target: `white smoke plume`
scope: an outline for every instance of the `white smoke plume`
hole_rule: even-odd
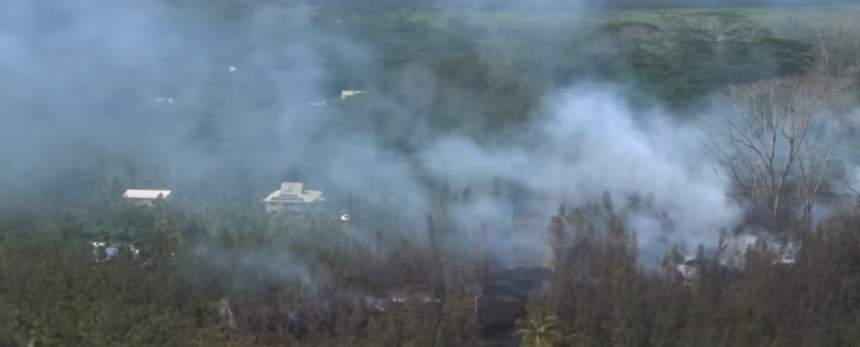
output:
[[[440,141],[422,153],[422,162],[434,173],[443,177],[453,177],[475,185],[489,177],[499,177],[522,184],[554,203],[583,204],[599,200],[604,191],[618,198],[638,194],[650,196],[658,209],[666,212],[676,226],[674,230],[665,230],[656,218],[643,214],[633,214],[628,221],[637,233],[642,247],[651,256],[656,256],[673,244],[691,247],[701,243],[715,243],[721,230],[732,227],[738,220],[740,209],[728,198],[728,184],[719,174],[705,147],[706,140],[704,132],[695,126],[678,124],[659,110],[632,110],[612,86],[585,85],[571,88],[548,100],[546,115],[523,132],[523,138],[533,138],[533,145],[483,146],[464,138],[454,137]],[[547,217],[556,210],[549,204],[543,211]]]
[[[371,92],[359,98],[394,116],[382,120],[333,107],[309,107],[337,97],[331,86],[346,87],[337,71],[377,71],[374,52],[356,41],[313,25],[310,10],[263,5],[248,12],[236,11],[237,21],[227,25],[207,17],[206,7],[180,9],[161,3],[81,1],[70,2],[16,1],[0,4],[0,55],[0,99],[5,105],[0,126],[0,160],[8,166],[0,176],[0,192],[27,194],[35,190],[63,196],[63,189],[49,184],[72,170],[97,164],[102,156],[125,159],[127,167],[101,167],[103,176],[150,176],[137,182],[176,188],[177,193],[238,191],[255,201],[282,180],[298,177],[332,192],[352,193],[365,204],[388,210],[404,232],[418,239],[433,205],[432,195],[423,180],[426,175],[460,186],[486,186],[495,179],[516,183],[539,197],[526,203],[535,222],[521,227],[510,216],[518,202],[483,195],[449,213],[463,226],[467,220],[492,221],[491,229],[513,231],[507,245],[542,251],[547,220],[560,203],[579,204],[594,201],[607,191],[619,198],[636,192],[653,197],[654,204],[674,221],[674,230],[666,230],[654,216],[633,213],[629,220],[647,254],[658,254],[672,244],[691,245],[714,242],[718,231],[734,224],[739,212],[726,196],[727,188],[705,153],[703,134],[695,125],[679,125],[662,110],[635,110],[626,103],[622,88],[588,84],[571,87],[548,98],[536,121],[525,125],[518,136],[501,141],[479,142],[470,137],[438,133],[424,127],[424,118],[448,115],[406,113],[415,105],[430,105],[430,93],[457,93],[420,72],[404,73],[401,98]],[[407,138],[411,153],[394,149],[386,135]],[[464,95],[462,109],[450,111],[460,116],[475,108]],[[377,129],[367,124],[384,123]],[[357,82],[359,88],[373,83]]]

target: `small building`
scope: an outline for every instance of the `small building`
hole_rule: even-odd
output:
[[[302,212],[308,208],[324,201],[325,199],[322,195],[322,191],[308,190],[304,190],[304,185],[300,182],[283,182],[278,190],[272,192],[263,200],[266,211],[271,213],[280,212]]]
[[[168,190],[133,189],[127,189],[123,195],[123,198],[132,203],[138,205],[152,207],[156,201],[169,199],[172,191]]]
[[[342,90],[341,93],[340,98],[342,99],[346,99],[355,96],[367,93],[367,91],[365,90]]]
[[[140,250],[132,244],[112,243],[108,243],[104,241],[95,241],[91,243],[93,249],[92,253],[96,262],[101,263],[109,262],[118,256],[123,252],[125,252],[133,259],[137,259],[140,254]]]
[[[689,281],[695,279],[698,274],[698,270],[700,263],[699,259],[693,256],[689,256],[685,258],[683,263],[677,265],[676,268],[678,272],[684,280]]]

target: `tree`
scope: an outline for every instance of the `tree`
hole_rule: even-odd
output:
[[[603,30],[614,38],[623,56],[627,54],[632,74],[644,91],[656,95],[672,106],[684,106],[731,84],[743,83],[805,71],[812,59],[811,46],[802,42],[780,38],[752,18],[733,11],[685,13],[681,15],[670,12],[659,15],[659,25],[648,22],[614,21],[608,23]],[[629,75],[620,76],[626,79]]]
[[[551,315],[543,310],[539,310],[530,314],[526,319],[519,322],[519,327],[515,334],[522,337],[521,346],[526,347],[551,347],[562,340],[563,336],[558,330],[558,319],[555,315]]]
[[[800,224],[810,226],[812,210],[834,153],[844,134],[844,121],[835,110],[832,104],[848,85],[845,80],[814,76],[800,76],[774,80],[766,80],[744,85],[730,87],[727,92],[731,107],[723,114],[722,139],[726,141],[719,144],[720,156],[737,196],[755,206],[766,206],[768,225],[782,227],[776,221],[800,214]]]
[[[828,76],[837,77],[857,77],[860,72],[860,30],[853,21],[846,21],[845,20],[819,25],[815,30],[815,43],[816,69],[818,73]]]

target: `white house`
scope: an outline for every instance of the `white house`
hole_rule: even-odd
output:
[[[683,278],[685,280],[689,281],[694,279],[698,273],[698,268],[700,261],[695,257],[691,256],[687,256],[683,263],[677,265],[676,268],[679,273]]]
[[[341,92],[340,99],[344,99],[366,93],[368,92],[365,90],[342,90]]]
[[[133,189],[129,189],[123,194],[123,198],[132,203],[143,206],[153,206],[154,202],[158,200],[169,200],[172,191],[168,190]]]
[[[93,250],[93,254],[95,261],[101,263],[110,261],[120,254],[120,252],[127,252],[133,259],[137,259],[140,254],[140,250],[132,244],[113,243],[109,243],[102,241],[95,241],[91,243]]]
[[[299,212],[303,211],[307,207],[325,200],[321,191],[309,190],[304,190],[303,183],[297,182],[283,182],[279,190],[274,191],[267,196],[263,201],[267,212],[282,212],[286,211]]]

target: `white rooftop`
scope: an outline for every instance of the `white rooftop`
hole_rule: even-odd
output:
[[[160,198],[166,199],[171,194],[171,190],[161,190],[139,189],[129,189],[123,194],[123,198],[130,199],[141,199],[154,200]]]
[[[264,200],[265,202],[276,203],[312,203],[318,201],[323,201],[322,192],[313,190],[303,190],[303,183],[299,182],[283,182],[280,189],[272,192]]]
[[[362,94],[367,93],[367,91],[365,90],[342,90],[341,92],[340,99],[344,99]]]

